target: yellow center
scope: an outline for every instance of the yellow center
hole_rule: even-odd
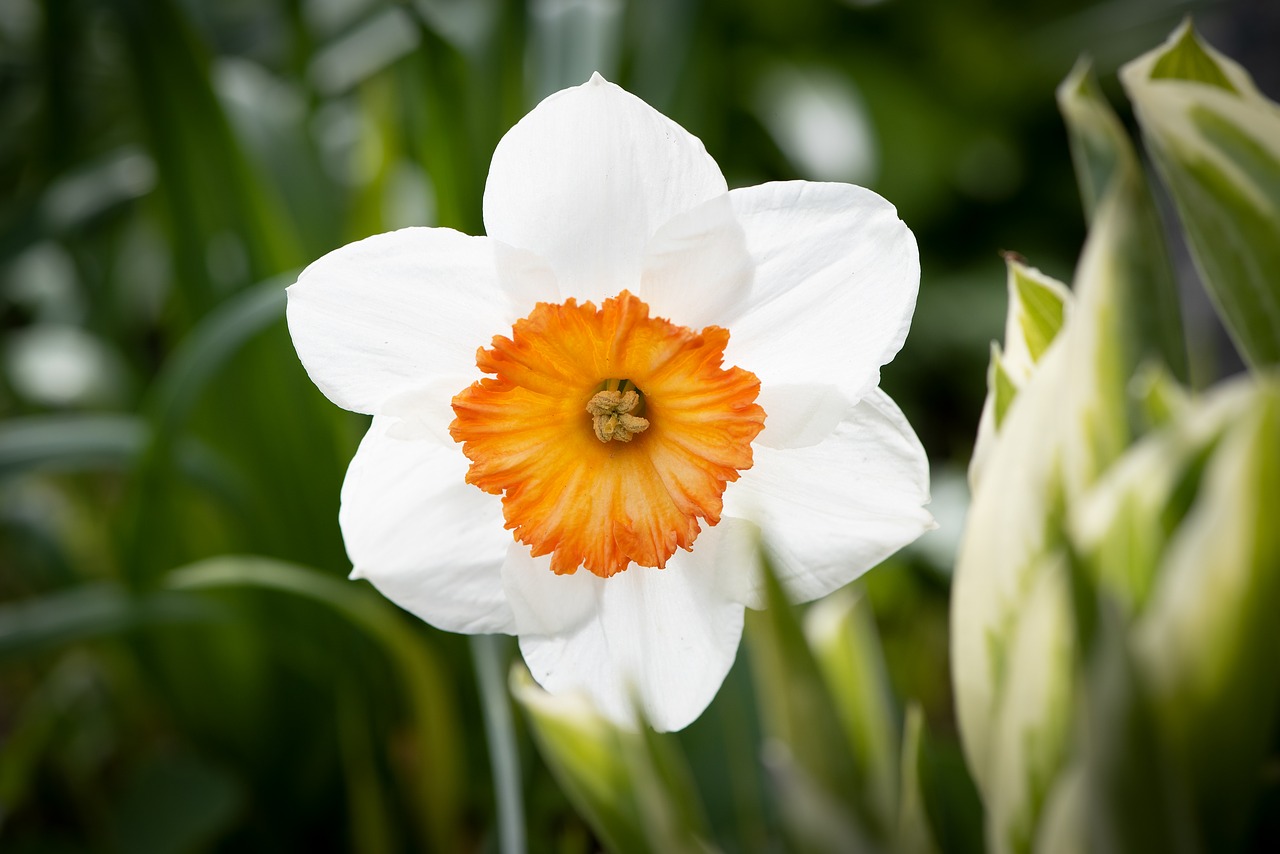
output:
[[[477,351],[477,365],[488,376],[454,396],[451,434],[471,462],[466,481],[502,497],[506,527],[537,556],[552,554],[552,571],[571,574],[581,567],[604,578],[626,569],[629,563],[662,568],[677,548],[690,549],[701,529],[699,520],[718,524],[725,485],[752,465],[751,442],[763,427],[765,412],[755,403],[760,383],[748,370],[721,367],[729,333],[718,326],[696,332],[650,315],[647,305],[626,291],[597,308],[591,303],[540,304],[514,326],[511,337],[495,336],[491,348]]]

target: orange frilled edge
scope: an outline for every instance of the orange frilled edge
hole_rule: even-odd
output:
[[[597,309],[593,302],[538,303],[529,316],[515,323],[511,337],[495,336],[491,348],[477,350],[477,366],[488,375],[454,397],[451,433],[471,463],[466,481],[502,498],[506,527],[537,556],[552,554],[551,569],[561,575],[582,567],[604,578],[626,569],[630,563],[662,568],[677,548],[690,549],[701,529],[699,519],[715,526],[720,519],[724,486],[753,464],[751,442],[764,427],[765,412],[756,402],[760,381],[747,370],[721,367],[729,331],[712,325],[698,333],[661,318],[650,318],[647,305],[626,290]],[[642,394],[648,427],[628,442],[602,442],[595,434],[586,404],[607,380],[630,380]]]

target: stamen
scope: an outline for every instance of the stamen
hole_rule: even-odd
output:
[[[600,441],[606,443],[612,440],[629,443],[635,435],[649,428],[649,420],[630,414],[640,402],[639,394],[635,390],[620,391],[609,387],[593,395],[585,409],[592,417],[593,428],[596,436]]]

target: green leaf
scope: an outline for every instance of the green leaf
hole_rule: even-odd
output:
[[[1058,87],[1056,94],[1059,108],[1066,120],[1071,153],[1086,217],[1091,222],[1102,198],[1117,180],[1130,181],[1136,176],[1138,165],[1126,131],[1103,95],[1089,59],[1081,58]]]
[[[642,852],[650,850],[646,844],[646,826],[642,818],[635,787],[641,783],[632,776],[626,757],[635,754],[638,734],[621,729],[603,717],[584,696],[573,694],[553,696],[537,686],[525,668],[517,666],[511,671],[511,691],[527,715],[538,749],[566,796],[608,849],[615,852]]]
[[[1032,848],[1045,800],[1068,755],[1076,648],[1068,580],[1061,554],[1046,555],[1031,577],[1033,588],[1022,603],[1010,640],[1005,687],[996,710],[990,755],[991,770],[987,796],[987,838],[994,851],[1028,852]]]
[[[493,780],[493,788],[499,840],[499,851],[503,854],[515,854],[526,849],[526,828],[518,746],[516,740],[511,699],[507,677],[513,642],[509,636],[486,634],[469,636],[469,642],[479,690],[485,734]]]
[[[337,722],[339,746],[346,786],[352,849],[371,854],[385,854],[395,850],[393,825],[387,807],[391,800],[378,770],[377,747],[370,731],[368,709],[364,708],[365,700],[356,686],[352,685],[339,696]]]
[[[171,593],[159,593],[137,596],[112,583],[86,584],[34,598],[0,606],[0,660],[39,653],[75,643],[119,635],[148,624],[185,623],[209,620],[215,615],[211,609],[189,597]]]
[[[708,849],[709,830],[702,804],[690,770],[673,735],[659,732],[646,725],[640,728],[638,744],[634,745],[630,763],[631,773],[637,783],[636,790],[640,815],[644,823],[651,850],[676,851],[704,851]]]
[[[996,429],[998,430],[1003,423],[1017,393],[1018,387],[1008,371],[1005,367],[1002,355],[997,345],[993,343],[988,378],[989,393],[993,402]]]
[[[1150,153],[1173,198],[1190,245],[1193,260],[1223,320],[1246,361],[1254,368],[1280,364],[1280,109],[1257,90],[1247,73],[1232,61],[1200,43],[1187,22],[1164,45],[1123,67],[1120,76],[1134,107]]]
[[[459,728],[444,668],[420,635],[415,632],[396,609],[365,586],[337,579],[313,569],[260,556],[221,556],[178,568],[167,575],[166,583],[171,589],[189,591],[228,587],[253,588],[299,596],[331,609],[379,643],[388,655],[403,684],[415,735],[422,740],[420,770],[411,781],[426,837],[439,850],[453,850],[456,846],[461,797],[460,782],[464,776],[457,738]]]
[[[1137,443],[1084,495],[1072,505],[1070,513],[1071,536],[1079,557],[1094,579],[1129,616],[1142,612],[1159,576],[1159,568],[1175,531],[1181,524],[1197,492],[1206,461],[1225,429],[1245,413],[1253,397],[1247,384],[1237,383],[1214,391],[1195,404],[1183,403],[1164,428]]]
[[[328,568],[342,552],[337,526],[316,526],[317,518],[332,518],[342,475],[363,421],[336,408],[306,381],[284,324],[285,286],[292,276],[284,274],[227,297],[188,332],[161,370],[142,407],[150,426],[150,440],[135,464],[118,523],[122,565],[136,587],[152,586],[171,568],[196,554],[242,551],[290,555],[303,562]],[[212,518],[196,522],[193,513],[209,512],[174,474],[175,452],[179,463],[194,434],[216,443],[221,463],[216,472],[231,483],[219,488],[238,492],[236,502],[226,502]]]
[[[1008,262],[1010,302],[1010,321],[1015,319],[1032,362],[1038,362],[1063,325],[1064,308],[1070,297],[1065,286],[1034,268],[1028,267],[1011,258]],[[1013,346],[1009,342],[1010,336],[1007,330],[1006,335],[1007,346]]]
[[[1005,253],[1006,266],[1007,308],[1002,359],[1004,372],[1013,386],[1020,387],[1031,377],[1037,364],[1059,333],[1072,300],[1071,292],[1061,283],[1037,269],[1029,266],[1013,253]]]
[[[1280,657],[1277,653],[1275,603],[1280,600],[1280,431],[1280,379],[1271,374],[1259,382],[1241,381],[1227,391],[1247,394],[1246,406],[1224,418],[1226,428],[1205,465],[1196,491],[1162,558],[1157,585],[1134,630],[1135,659],[1146,684],[1168,749],[1192,787],[1195,809],[1207,849],[1220,850],[1239,837],[1257,792],[1258,773],[1270,755],[1280,711]]]
[[[118,790],[114,791],[108,819],[115,850],[149,854],[180,854],[194,850],[206,850],[232,823],[243,806],[244,794],[237,781],[229,772],[213,762],[193,754],[178,752],[150,756],[133,766]]]
[[[848,851],[864,854],[876,854],[883,849],[842,799],[810,775],[782,742],[769,740],[762,748],[761,761],[766,771],[776,804],[785,824],[788,841],[787,849],[805,854],[831,854]]]
[[[304,259],[291,220],[285,217],[269,181],[247,157],[212,88],[208,52],[181,5],[171,0],[117,0],[110,5],[125,48],[124,59],[134,78],[137,110],[158,172],[157,190],[166,210],[179,287],[174,293],[177,309],[188,323],[213,306],[222,295],[207,263],[210,246],[234,244],[244,255],[245,267],[229,284],[236,288],[301,264]]]
[[[1121,614],[1104,592],[1092,587],[1081,572],[1072,571],[1080,595],[1094,600],[1098,607],[1079,694],[1077,735],[1082,779],[1080,796],[1086,850],[1111,852],[1152,851],[1191,854],[1199,849],[1186,802],[1185,779],[1171,766],[1160,737],[1152,703],[1131,648],[1131,635]],[[1078,624],[1076,630],[1083,635],[1086,629]]]
[[[1088,61],[1081,60],[1059,87],[1056,96],[1067,127],[1081,192],[1091,229],[1075,282],[1078,309],[1092,314],[1101,334],[1115,337],[1121,345],[1117,351],[1125,381],[1147,359],[1154,358],[1167,365],[1176,378],[1185,380],[1188,369],[1176,282],[1169,260],[1161,219],[1146,183],[1141,165],[1123,126],[1104,97]],[[1111,282],[1087,288],[1085,280],[1105,273],[1087,266],[1090,245],[1104,247],[1100,259],[1111,271]],[[1098,222],[1107,199],[1114,208],[1104,222]]]
[[[1150,362],[1140,368],[1131,385],[1131,392],[1138,405],[1147,429],[1155,429],[1170,424],[1185,414],[1189,406],[1188,392],[1171,374],[1166,367],[1156,362]]]
[[[1229,92],[1236,93],[1236,89],[1198,38],[1188,18],[1173,35],[1164,53],[1157,58],[1150,72],[1150,79],[1169,79],[1200,82],[1221,88]]]
[[[0,751],[0,803],[4,803],[4,815],[0,817],[0,834],[13,817],[22,814],[25,802],[41,797],[44,774],[54,756],[68,741],[67,735],[83,727],[85,718],[81,713],[85,706],[94,702],[101,687],[100,663],[91,656],[63,656],[51,667],[42,672],[38,681],[25,696],[15,696],[10,701],[13,705],[6,727],[4,749]]]
[[[1259,772],[1272,752],[1276,721],[1280,718],[1280,661],[1275,654],[1274,603],[1280,595],[1280,534],[1274,525],[1280,510],[1280,378],[1242,378],[1186,405],[1161,430],[1141,440],[1071,511],[1072,538],[1081,550],[1070,566],[1077,607],[1077,630],[1087,651],[1078,708],[1076,785],[1060,778],[1040,834],[1074,824],[1087,830],[1087,850],[1221,850],[1239,846],[1258,794]]]
[[[204,317],[166,362],[150,391],[147,410],[163,435],[171,435],[180,429],[208,383],[248,341],[284,317],[286,300],[285,289],[297,276],[291,272],[265,281],[226,300]]]
[[[1085,823],[1085,779],[1081,762],[1075,761],[1060,773],[1046,800],[1034,848],[1037,854],[1086,854],[1089,850],[1087,843],[1088,830]]]
[[[984,812],[979,793],[967,768],[961,745],[950,737],[931,738],[927,728],[921,727],[918,764],[918,784],[932,836],[941,851],[959,854],[978,854],[987,850],[984,838]],[[904,738],[904,751],[910,736],[909,729]]]
[[[981,478],[973,478],[974,496],[958,560],[952,607],[952,648],[959,718],[966,752],[979,789],[990,804],[996,781],[1000,736],[997,713],[1012,685],[1010,663],[1016,649],[1014,638],[1026,601],[1059,547],[1063,501],[1084,492],[1123,452],[1145,421],[1130,411],[1129,382],[1155,344],[1143,325],[1149,321],[1150,301],[1143,296],[1158,289],[1162,257],[1147,254],[1158,226],[1136,173],[1131,150],[1114,148],[1115,164],[1098,205],[1076,275],[1075,300],[1060,329],[1007,411],[999,438],[981,464]],[[1111,116],[1109,109],[1087,99],[1087,94],[1068,99],[1068,116],[1078,116],[1087,128],[1092,119]],[[1025,722],[1028,729],[1054,729],[1056,724]],[[1031,839],[1034,829],[1022,828],[1018,838]],[[1122,142],[1100,133],[1100,141]]]
[[[991,818],[1003,846],[1026,847],[1034,842],[1039,812],[1064,756],[1063,743],[1071,715],[1050,702],[1026,702],[1017,695],[1042,699],[1062,691],[1060,644],[1046,642],[1037,648],[1048,657],[1030,663],[1016,638],[1030,599],[1063,556],[1063,509],[1098,480],[1148,423],[1130,399],[1130,384],[1139,367],[1154,357],[1181,371],[1185,365],[1174,289],[1157,217],[1134,154],[1115,117],[1088,76],[1087,66],[1079,66],[1058,92],[1074,140],[1088,147],[1090,171],[1080,177],[1086,201],[1095,197],[1089,234],[1074,279],[1074,298],[1058,332],[1041,355],[1005,415],[998,439],[981,463],[965,533],[958,558],[952,601],[952,650],[958,716],[969,766],[988,806],[999,801],[1001,813]],[[1009,728],[1000,727],[1001,714],[1016,716],[1016,730],[1033,733],[1040,743],[1010,745]],[[1058,673],[1052,686],[1033,681]]]
[[[1065,389],[1070,375],[1065,341],[1060,337],[1047,351],[1034,374],[1016,398],[976,482],[958,557],[951,601],[951,649],[958,721],[969,767],[980,792],[989,797],[994,776],[993,763],[996,712],[1008,685],[1008,661],[1018,616],[1045,557],[1059,547],[1054,520],[1061,513],[1064,449],[1070,419],[1078,418],[1077,409],[1064,406]],[[1062,335],[1070,335],[1073,321],[1069,319]]]
[[[904,854],[935,854],[938,850],[926,811],[921,783],[921,758],[924,724],[924,713],[918,704],[913,703],[907,707],[900,760],[901,766],[901,788],[898,812],[896,850]]]
[[[125,471],[135,467],[152,446],[154,430],[138,416],[77,413],[62,415],[37,415],[14,419],[0,425],[0,479],[34,471],[55,473],[105,470]],[[202,443],[190,438],[183,438],[172,453],[176,469],[186,482],[198,485],[210,495],[222,499],[227,506],[239,506],[243,501],[242,483],[229,471],[224,459]]]
[[[1016,653],[1014,638],[1027,599],[1062,545],[1062,508],[1085,491],[1110,467],[1147,423],[1130,400],[1130,381],[1152,353],[1161,353],[1177,336],[1162,335],[1151,306],[1160,299],[1171,305],[1176,297],[1160,246],[1159,225],[1126,139],[1107,130],[1115,119],[1106,103],[1096,100],[1081,80],[1064,83],[1063,107],[1070,124],[1110,155],[1110,165],[1075,277],[1075,296],[1060,328],[1008,409],[997,440],[971,474],[974,495],[958,559],[952,602],[952,650],[958,714],[965,749],[976,783],[989,803],[994,793],[1000,736],[995,722],[1006,692],[1012,690],[1010,661]],[[1053,730],[1056,724],[1027,722],[1027,728]],[[1019,838],[1030,839],[1034,834],[1024,828]]]
[[[987,392],[980,418],[973,451],[967,473],[971,491],[977,491],[991,453],[998,441],[999,431],[1016,395],[1016,387],[1001,365],[1001,350],[999,344],[993,341],[987,373]],[[1001,375],[1005,381],[1001,382]]]
[[[518,665],[511,672],[511,690],[528,716],[538,748],[567,796],[611,851],[705,852],[709,850],[707,821],[690,771],[672,735],[654,732],[641,718],[635,728],[617,724],[602,716],[584,695],[551,695],[536,685],[526,669]]]
[[[988,389],[968,474],[971,486],[976,490],[984,467],[1018,391],[1033,375],[1037,364],[1061,329],[1072,296],[1065,286],[1034,268],[1028,267],[1014,253],[1006,253],[1008,305],[1006,317],[1004,350],[993,342],[987,377]]]
[[[795,778],[821,792],[823,799],[843,804],[849,822],[861,828],[862,836],[883,837],[887,829],[870,807],[844,721],[817,658],[804,633],[801,622],[769,560],[761,560],[766,606],[764,611],[747,611],[745,633],[763,727],[767,735],[781,745],[786,756],[780,762],[786,777]],[[788,813],[787,805],[804,806],[795,802],[784,802],[783,818],[794,833],[803,830],[803,810]]]
[[[892,826],[898,813],[897,799],[900,786],[898,776],[900,738],[896,721],[897,713],[869,600],[852,587],[846,587],[812,606],[804,621],[805,633],[850,745],[862,796],[886,828]]]
[[[74,414],[70,415],[32,416],[0,423],[0,477],[35,468],[46,470],[78,470],[88,468],[128,468],[149,439],[149,430],[145,422],[135,416]]]

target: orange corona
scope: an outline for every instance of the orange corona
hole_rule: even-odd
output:
[[[597,307],[591,302],[540,303],[513,327],[511,337],[495,336],[491,348],[477,350],[477,365],[487,376],[454,397],[451,433],[471,463],[466,481],[502,498],[506,527],[537,556],[551,554],[551,570],[562,575],[583,568],[605,578],[633,564],[662,568],[678,547],[689,550],[701,529],[699,519],[713,526],[719,522],[725,485],[753,464],[751,443],[764,426],[765,412],[756,402],[760,381],[747,370],[721,367],[729,331],[712,325],[698,332],[649,315],[648,305],[626,291]]]

